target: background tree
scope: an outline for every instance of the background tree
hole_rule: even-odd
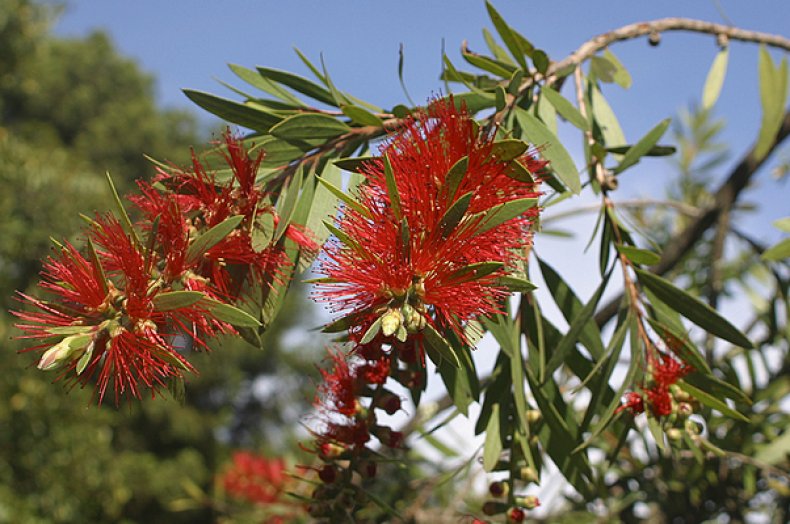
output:
[[[104,171],[109,171],[119,188],[131,189],[135,178],[150,178],[154,167],[142,154],[177,163],[188,162],[191,148],[212,137],[197,128],[197,120],[189,111],[160,109],[153,101],[153,79],[132,60],[117,53],[106,34],[95,33],[84,39],[60,39],[52,36],[49,29],[56,12],[49,6],[26,0],[0,1],[0,72],[0,200],[0,336],[3,341],[0,420],[0,522],[215,522],[218,512],[209,498],[233,448],[252,448],[283,454],[292,449],[298,416],[312,401],[308,383],[294,379],[315,374],[310,340],[291,336],[292,343],[283,343],[283,336],[303,330],[304,295],[297,290],[284,305],[284,320],[271,328],[263,340],[266,352],[232,339],[220,342],[223,359],[201,367],[203,372],[188,384],[185,405],[173,400],[119,408],[88,409],[92,393],[77,388],[68,395],[46,375],[31,372],[31,358],[15,354],[22,347],[7,310],[18,307],[14,290],[29,290],[39,271],[41,260],[52,252],[50,238],[79,240],[80,213],[104,212],[111,207]],[[178,505],[190,494],[202,494],[200,500]],[[208,364],[209,354],[196,356]]]

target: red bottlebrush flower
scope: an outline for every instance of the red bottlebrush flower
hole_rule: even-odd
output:
[[[214,172],[208,171],[194,154],[191,170],[169,173],[160,170],[156,180],[169,189],[166,198],[175,201],[187,218],[187,223],[193,235],[198,235],[234,216],[243,216],[240,224],[224,239],[206,251],[192,270],[201,277],[208,278],[219,293],[227,297],[238,297],[242,286],[248,278],[260,284],[278,276],[289,262],[281,244],[275,244],[267,241],[259,246],[256,235],[264,229],[264,216],[271,215],[270,220],[276,225],[279,219],[262,186],[255,181],[264,155],[261,150],[253,156],[241,140],[228,131],[224,136],[223,158],[231,170],[230,180],[220,180]],[[294,225],[289,225],[284,235],[305,250],[314,251],[318,248],[306,232]],[[144,191],[144,196],[135,198],[135,203],[151,217],[163,216],[160,204]]]
[[[638,414],[644,412],[644,404],[642,396],[638,393],[634,392],[630,392],[625,395],[625,400],[621,406],[616,409],[615,413],[618,413],[626,409],[630,410],[632,414]]]
[[[344,236],[327,247],[321,270],[332,280],[320,288],[319,294],[333,309],[359,315],[360,323],[350,334],[357,341],[373,321],[388,309],[390,329],[383,329],[386,335],[403,327],[411,333],[421,330],[426,320],[442,328],[451,328],[463,340],[463,323],[473,318],[498,312],[508,290],[495,283],[519,258],[519,250],[529,243],[528,227],[538,208],[489,228],[481,213],[513,200],[537,198],[535,183],[520,182],[512,178],[513,162],[499,160],[493,155],[494,142],[492,133],[482,134],[466,110],[456,108],[452,101],[441,100],[406,124],[405,129],[391,137],[382,152],[388,160],[398,196],[394,202],[387,183],[385,161],[370,161],[362,168],[366,181],[359,191],[360,208],[346,207],[338,225]],[[448,180],[450,168],[465,159],[467,167],[460,179]],[[528,155],[520,159],[533,174],[545,165]],[[478,273],[473,264],[492,263]]]
[[[323,402],[324,407],[331,406],[334,411],[348,417],[353,416],[357,410],[356,384],[357,380],[353,369],[345,356],[341,352],[329,350],[329,354],[333,363],[333,368],[331,372],[320,370],[324,380],[318,390],[320,396],[319,401]]]
[[[658,359],[654,358],[648,359],[652,368],[652,377],[655,384],[661,387],[668,387],[674,384],[694,369],[684,362],[679,361],[669,354],[658,352]]]
[[[48,302],[23,295],[23,299],[40,310],[35,312],[14,312],[21,321],[16,326],[26,333],[21,337],[39,340],[39,344],[26,350],[44,350],[39,366],[43,369],[64,369],[59,377],[85,384],[96,376],[98,399],[101,404],[111,382],[117,404],[121,396],[141,397],[141,387],[147,387],[154,394],[171,379],[182,377],[184,372],[195,370],[179,352],[176,343],[180,334],[188,333],[201,340],[221,329],[220,324],[206,321],[207,313],[197,304],[162,309],[157,305],[158,295],[168,290],[162,281],[151,274],[156,260],[152,252],[145,253],[125,231],[116,218],[110,216],[97,219],[88,235],[97,248],[98,257],[89,261],[69,244],[64,245],[58,258],[51,258],[45,263],[40,287],[54,295],[56,300]]]
[[[285,462],[282,458],[272,459],[245,451],[235,451],[233,455],[231,464],[219,478],[221,484],[227,494],[236,499],[262,506],[277,505],[276,515],[271,515],[265,522],[271,524],[289,521],[302,511],[286,497],[292,479],[287,475]]]

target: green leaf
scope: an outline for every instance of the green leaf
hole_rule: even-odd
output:
[[[677,152],[676,146],[658,145],[653,147],[642,156],[658,157],[671,155]],[[631,145],[625,145],[623,146],[606,147],[605,151],[620,155],[627,153],[633,146]]]
[[[506,94],[504,88],[498,84],[495,89],[495,106],[497,111],[501,111],[505,108],[506,102]]]
[[[126,232],[130,237],[132,241],[139,249],[143,250],[143,245],[135,229],[118,193],[109,171],[106,174],[107,181],[116,207],[120,216],[120,220]],[[98,263],[98,258],[94,267],[102,267]]]
[[[590,89],[590,98],[592,109],[592,114],[596,123],[602,134],[606,147],[619,146],[627,144],[625,137],[615,114],[597,86],[591,84]]]
[[[539,267],[549,292],[566,321],[570,324],[581,315],[584,306],[565,280],[559,275],[555,269],[542,259],[538,258]],[[579,335],[579,340],[590,352],[595,359],[601,358],[604,352],[601,333],[594,321],[590,320],[583,328]]]
[[[355,122],[365,126],[383,127],[383,121],[377,116],[363,108],[351,105],[341,105],[341,111]]]
[[[590,75],[606,83],[610,83],[614,82],[614,76],[616,72],[616,68],[615,65],[605,58],[596,55],[591,57],[590,62]]]
[[[502,62],[507,63],[511,65],[515,65],[511,58],[507,53],[507,51],[497,44],[494,38],[489,31],[484,27],[482,31],[487,46],[496,59]]]
[[[508,139],[494,142],[491,152],[491,157],[498,161],[507,162],[517,158],[527,151],[529,145],[523,141],[514,139]]]
[[[462,367],[457,354],[446,339],[440,335],[431,324],[427,324],[422,332],[423,336],[423,340],[426,351],[433,362],[438,366],[444,359],[452,365],[457,368]]]
[[[767,154],[775,140],[776,135],[782,124],[788,92],[788,68],[786,56],[779,67],[775,67],[765,45],[761,45],[759,53],[758,67],[760,87],[760,97],[762,109],[762,121],[757,141],[755,145],[754,156],[756,160],[760,160]]]
[[[468,156],[464,156],[455,163],[449,170],[445,179],[445,189],[448,201],[452,201],[455,197],[457,190],[460,185],[463,178],[467,171],[468,165]]]
[[[286,90],[277,84],[261,76],[258,72],[236,64],[228,64],[229,68],[240,78],[249,84],[263,91],[275,96],[288,103],[294,106],[301,107],[306,105],[303,102]]]
[[[525,213],[529,209],[534,208],[537,204],[537,199],[533,198],[523,198],[514,200],[497,205],[487,210],[469,216],[467,223],[472,224],[475,228],[475,233],[479,235]]]
[[[590,129],[589,122],[572,103],[555,90],[547,86],[541,87],[541,93],[555,108],[559,114],[569,122],[581,130],[586,131]]]
[[[768,443],[757,446],[754,459],[760,462],[772,465],[777,465],[787,460],[788,454],[790,454],[790,432],[785,428],[785,432]]]
[[[382,317],[378,317],[371,325],[366,331],[363,336],[360,342],[362,344],[366,344],[372,341],[378,334],[381,330],[382,322],[383,322]]]
[[[608,273],[596,291],[585,306],[581,310],[571,323],[567,332],[556,346],[546,366],[546,377],[550,376],[566,359],[571,350],[579,339],[580,335],[592,318],[599,301],[608,281]]]
[[[653,128],[632,147],[625,153],[619,165],[614,169],[614,173],[618,174],[634,164],[638,163],[641,158],[654,147],[666,131],[672,119],[667,118]]]
[[[527,293],[536,289],[538,287],[528,280],[522,278],[510,276],[497,277],[496,285],[507,288],[509,292]]]
[[[702,101],[702,109],[707,110],[713,107],[718,99],[725,79],[727,69],[729,50],[729,46],[726,46],[718,52],[707,75],[703,90]]]
[[[462,48],[462,56],[469,64],[502,78],[509,78],[516,69],[514,66],[499,61],[495,59],[469,52]]]
[[[400,198],[391,163],[386,153],[383,157],[385,180],[388,195],[390,199],[390,204],[394,217],[400,222],[402,215],[401,211]]]
[[[513,57],[523,70],[528,70],[528,66],[525,58],[525,54],[528,50],[523,48],[519,39],[491,3],[487,0],[486,7],[490,18],[500,36]]]
[[[251,235],[251,243],[253,250],[257,253],[261,253],[269,247],[274,237],[275,224],[274,223],[274,214],[266,212],[260,215],[256,218]]]
[[[772,223],[774,226],[782,231],[790,233],[790,217],[786,217],[784,218],[773,221]]]
[[[459,283],[479,279],[491,274],[503,268],[504,267],[503,263],[495,261],[490,261],[488,262],[481,262],[470,264],[459,269],[447,276],[448,281]]]
[[[711,374],[711,370],[704,358],[696,348],[692,346],[683,333],[677,333],[675,328],[648,317],[647,319],[651,326],[665,343],[667,347],[683,361],[691,366],[700,373]]]
[[[304,176],[305,164],[301,164],[295,171],[287,188],[281,191],[277,209],[280,219],[274,231],[273,241],[277,242],[286,231],[291,221],[298,199]]]
[[[712,334],[743,348],[753,348],[752,342],[728,321],[722,317],[712,308],[686,292],[676,287],[666,280],[652,273],[635,268],[640,283],[650,289],[658,298],[695,324]]]
[[[352,172],[360,172],[364,165],[371,161],[379,159],[382,157],[370,156],[362,156],[358,157],[341,158],[333,161],[333,164],[341,169]]]
[[[486,434],[483,453],[483,462],[484,470],[488,472],[492,472],[498,461],[502,451],[502,440],[500,434],[500,427],[499,404],[495,403],[492,407],[491,413],[486,430]]]
[[[510,163],[506,172],[507,176],[515,180],[526,183],[533,183],[534,179],[531,172],[522,164],[515,160]]]
[[[213,227],[192,241],[187,251],[185,258],[187,264],[195,264],[203,257],[205,253],[220,242],[238,226],[245,217],[242,215],[237,215],[228,218]]]
[[[326,139],[333,138],[346,133],[352,129],[349,126],[342,122],[331,116],[318,113],[300,113],[287,118],[270,129],[272,135],[282,139]]]
[[[342,191],[323,176],[317,177],[318,181],[333,195],[344,202],[349,207],[361,215],[367,218],[372,218],[371,212],[357,201]]]
[[[579,194],[581,190],[581,184],[578,171],[571,157],[559,140],[547,127],[534,116],[523,109],[516,107],[516,119],[529,140],[537,145],[539,154],[550,163],[549,167],[562,182],[575,194]]]
[[[313,149],[325,141],[317,141],[287,140],[282,140],[272,136],[266,136],[260,142],[260,148],[266,152],[262,162],[262,166],[269,167],[281,167],[299,158],[303,157],[305,153]]]
[[[248,313],[232,305],[228,304],[206,297],[201,300],[200,305],[206,309],[214,318],[220,321],[225,322],[237,327],[259,328],[262,325],[260,321]]]
[[[790,238],[786,238],[784,239],[763,252],[760,259],[767,261],[772,261],[777,262],[785,259],[790,258]]]
[[[336,106],[335,100],[327,89],[312,82],[304,78],[289,72],[265,67],[258,67],[257,69],[260,75],[275,82],[282,84],[310,97],[331,106]]]
[[[616,249],[633,263],[643,265],[654,265],[660,261],[660,255],[648,250],[620,244],[615,244]]]
[[[731,408],[723,401],[713,396],[708,393],[697,388],[688,383],[684,380],[679,380],[678,385],[679,387],[701,403],[709,407],[718,411],[726,416],[740,420],[748,423],[750,420],[743,414]]]
[[[632,84],[632,78],[626,69],[616,56],[607,48],[602,55],[607,60],[614,66],[615,70],[613,74],[613,81],[624,89],[628,89]]]
[[[197,90],[184,89],[183,91],[190,100],[202,108],[226,121],[260,132],[265,132],[282,120],[277,116],[261,109],[253,107]]]
[[[348,234],[334,226],[333,224],[324,219],[323,223],[326,228],[345,245],[360,254],[365,255],[367,254],[366,250],[355,240],[348,235]]]
[[[197,291],[174,291],[159,293],[153,297],[153,302],[154,306],[157,311],[169,311],[190,306],[195,304],[205,297],[204,293]]]
[[[448,238],[453,232],[461,221],[468,208],[474,193],[472,190],[458,198],[447,210],[440,220],[439,224],[442,239]]]
[[[543,50],[535,49],[532,53],[531,57],[536,69],[540,73],[545,75],[547,71],[550,64],[550,61],[547,54]]]
[[[476,374],[473,362],[468,352],[463,352],[460,356],[462,366],[457,368],[446,360],[442,360],[441,364],[436,367],[439,372],[446,387],[446,389],[458,411],[465,416],[468,416],[468,406],[477,399],[474,393],[472,384],[477,382]]]

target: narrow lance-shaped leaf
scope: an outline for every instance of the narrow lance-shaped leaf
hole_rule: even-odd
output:
[[[187,307],[195,304],[205,297],[204,293],[197,291],[173,291],[169,292],[159,293],[153,297],[153,303],[157,311],[168,311]]]
[[[579,174],[572,159],[567,151],[556,136],[541,122],[537,118],[521,108],[516,108],[516,118],[529,141],[538,145],[540,155],[549,161],[549,167],[555,174],[573,193],[578,194],[581,190],[581,184]]]
[[[280,117],[260,109],[200,91],[185,89],[184,94],[193,102],[202,108],[224,120],[261,132],[265,132],[280,121]]]
[[[322,176],[317,177],[318,181],[333,195],[339,199],[349,207],[361,215],[367,218],[372,218],[371,212],[365,207],[357,201],[345,193],[340,189]]]
[[[632,147],[625,153],[619,165],[614,169],[614,173],[618,174],[636,163],[655,146],[666,131],[670,123],[671,119],[667,118],[661,122],[652,129]]]
[[[469,216],[467,220],[469,224],[474,224],[475,228],[475,233],[479,235],[505,222],[521,215],[537,205],[537,199],[533,198],[523,198],[514,200],[497,205],[487,210]]]
[[[336,137],[350,131],[351,127],[331,116],[317,113],[300,113],[287,118],[270,129],[272,135],[282,139],[327,139]]]
[[[282,84],[323,103],[333,106],[335,106],[335,101],[330,92],[324,88],[304,78],[289,72],[265,67],[257,67],[258,71],[263,77]]]
[[[383,121],[377,116],[367,110],[357,106],[351,105],[341,105],[341,111],[355,122],[362,125],[366,126],[383,127]]]
[[[686,292],[676,287],[666,280],[652,273],[643,270],[635,269],[640,283],[650,289],[663,303],[670,304],[679,313],[711,334],[744,348],[753,348],[752,342],[728,321],[722,317],[712,308]]]
[[[748,418],[739,412],[731,408],[723,401],[710,394],[695,387],[682,380],[677,383],[679,387],[693,398],[701,403],[722,413],[723,415],[741,420],[745,422],[749,422]]]
[[[388,195],[390,199],[390,205],[392,209],[394,217],[398,220],[400,220],[402,215],[401,211],[400,198],[391,163],[386,153],[383,158],[385,181]]]
[[[206,309],[213,317],[220,321],[225,322],[237,327],[241,327],[256,328],[262,325],[260,321],[248,313],[232,305],[228,304],[207,297],[200,300],[200,305]]]
[[[589,122],[573,104],[559,93],[548,86],[541,87],[541,94],[548,102],[552,104],[560,115],[572,124],[581,130],[585,131],[589,130]]]
[[[519,40],[503,18],[493,6],[490,2],[486,1],[486,7],[490,18],[500,36],[513,57],[518,63],[523,70],[528,70],[527,63],[525,57],[525,51],[520,44]]]
[[[445,190],[448,201],[452,201],[455,197],[457,190],[460,185],[463,178],[466,173],[468,166],[468,156],[464,156],[455,163],[449,170],[445,179]]]
[[[756,145],[754,151],[754,157],[758,160],[762,159],[769,151],[774,141],[783,119],[788,92],[788,65],[786,57],[783,58],[779,67],[775,67],[765,45],[760,47],[758,65],[760,88],[760,97],[762,109],[762,121]]]
[[[186,260],[188,264],[192,264],[198,261],[207,251],[220,242],[238,226],[245,217],[242,215],[237,215],[228,218],[213,227],[194,240],[190,245],[186,254]]]
[[[445,213],[440,220],[439,224],[442,238],[445,239],[450,236],[462,219],[468,208],[474,193],[470,191],[457,199]]]
[[[500,406],[497,402],[492,407],[491,413],[486,430],[486,435],[483,454],[483,465],[485,470],[489,472],[493,470],[497,462],[502,451],[502,445],[500,433],[500,418],[499,414]]]
[[[277,242],[282,237],[290,223],[295,210],[304,176],[305,165],[301,164],[294,174],[288,187],[281,205],[278,205],[279,221],[274,232],[273,242]],[[283,198],[281,193],[281,199]]]
[[[447,340],[439,334],[431,324],[427,324],[422,332],[425,348],[429,356],[433,359],[438,356],[440,360],[446,360],[456,368],[461,366],[459,359],[454,350]],[[438,365],[441,362],[433,362]]]
[[[619,244],[615,244],[615,248],[622,254],[632,262],[641,265],[654,265],[660,261],[660,255],[649,250],[637,248],[633,246]]]
[[[702,109],[707,110],[713,107],[718,99],[725,79],[727,68],[729,51],[729,47],[725,47],[718,52],[712,64],[707,76],[703,90],[702,101]]]

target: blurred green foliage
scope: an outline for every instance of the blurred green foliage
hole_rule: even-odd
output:
[[[214,476],[222,469],[232,448],[244,447],[277,454],[294,448],[293,430],[313,399],[309,391],[316,353],[311,339],[282,344],[283,336],[303,329],[298,322],[311,321],[303,292],[290,293],[281,318],[265,335],[262,351],[235,340],[218,340],[213,354],[195,354],[193,361],[201,373],[187,384],[186,405],[165,398],[122,406],[95,407],[92,391],[75,389],[66,395],[55,377],[33,369],[34,357],[16,352],[22,347],[6,311],[17,306],[14,290],[33,292],[41,260],[50,251],[50,238],[79,241],[80,212],[87,215],[109,208],[104,171],[109,171],[123,192],[133,189],[133,179],[147,177],[154,171],[142,153],[177,163],[188,161],[190,146],[202,143],[195,118],[187,112],[158,109],[153,98],[153,81],[134,61],[119,55],[106,35],[97,32],[84,39],[58,39],[48,33],[55,9],[29,0],[0,0],[0,151],[0,304],[0,338],[4,341],[0,355],[0,460],[0,523],[89,522],[215,522],[219,517]],[[283,373],[283,361],[288,364],[295,374]]]

